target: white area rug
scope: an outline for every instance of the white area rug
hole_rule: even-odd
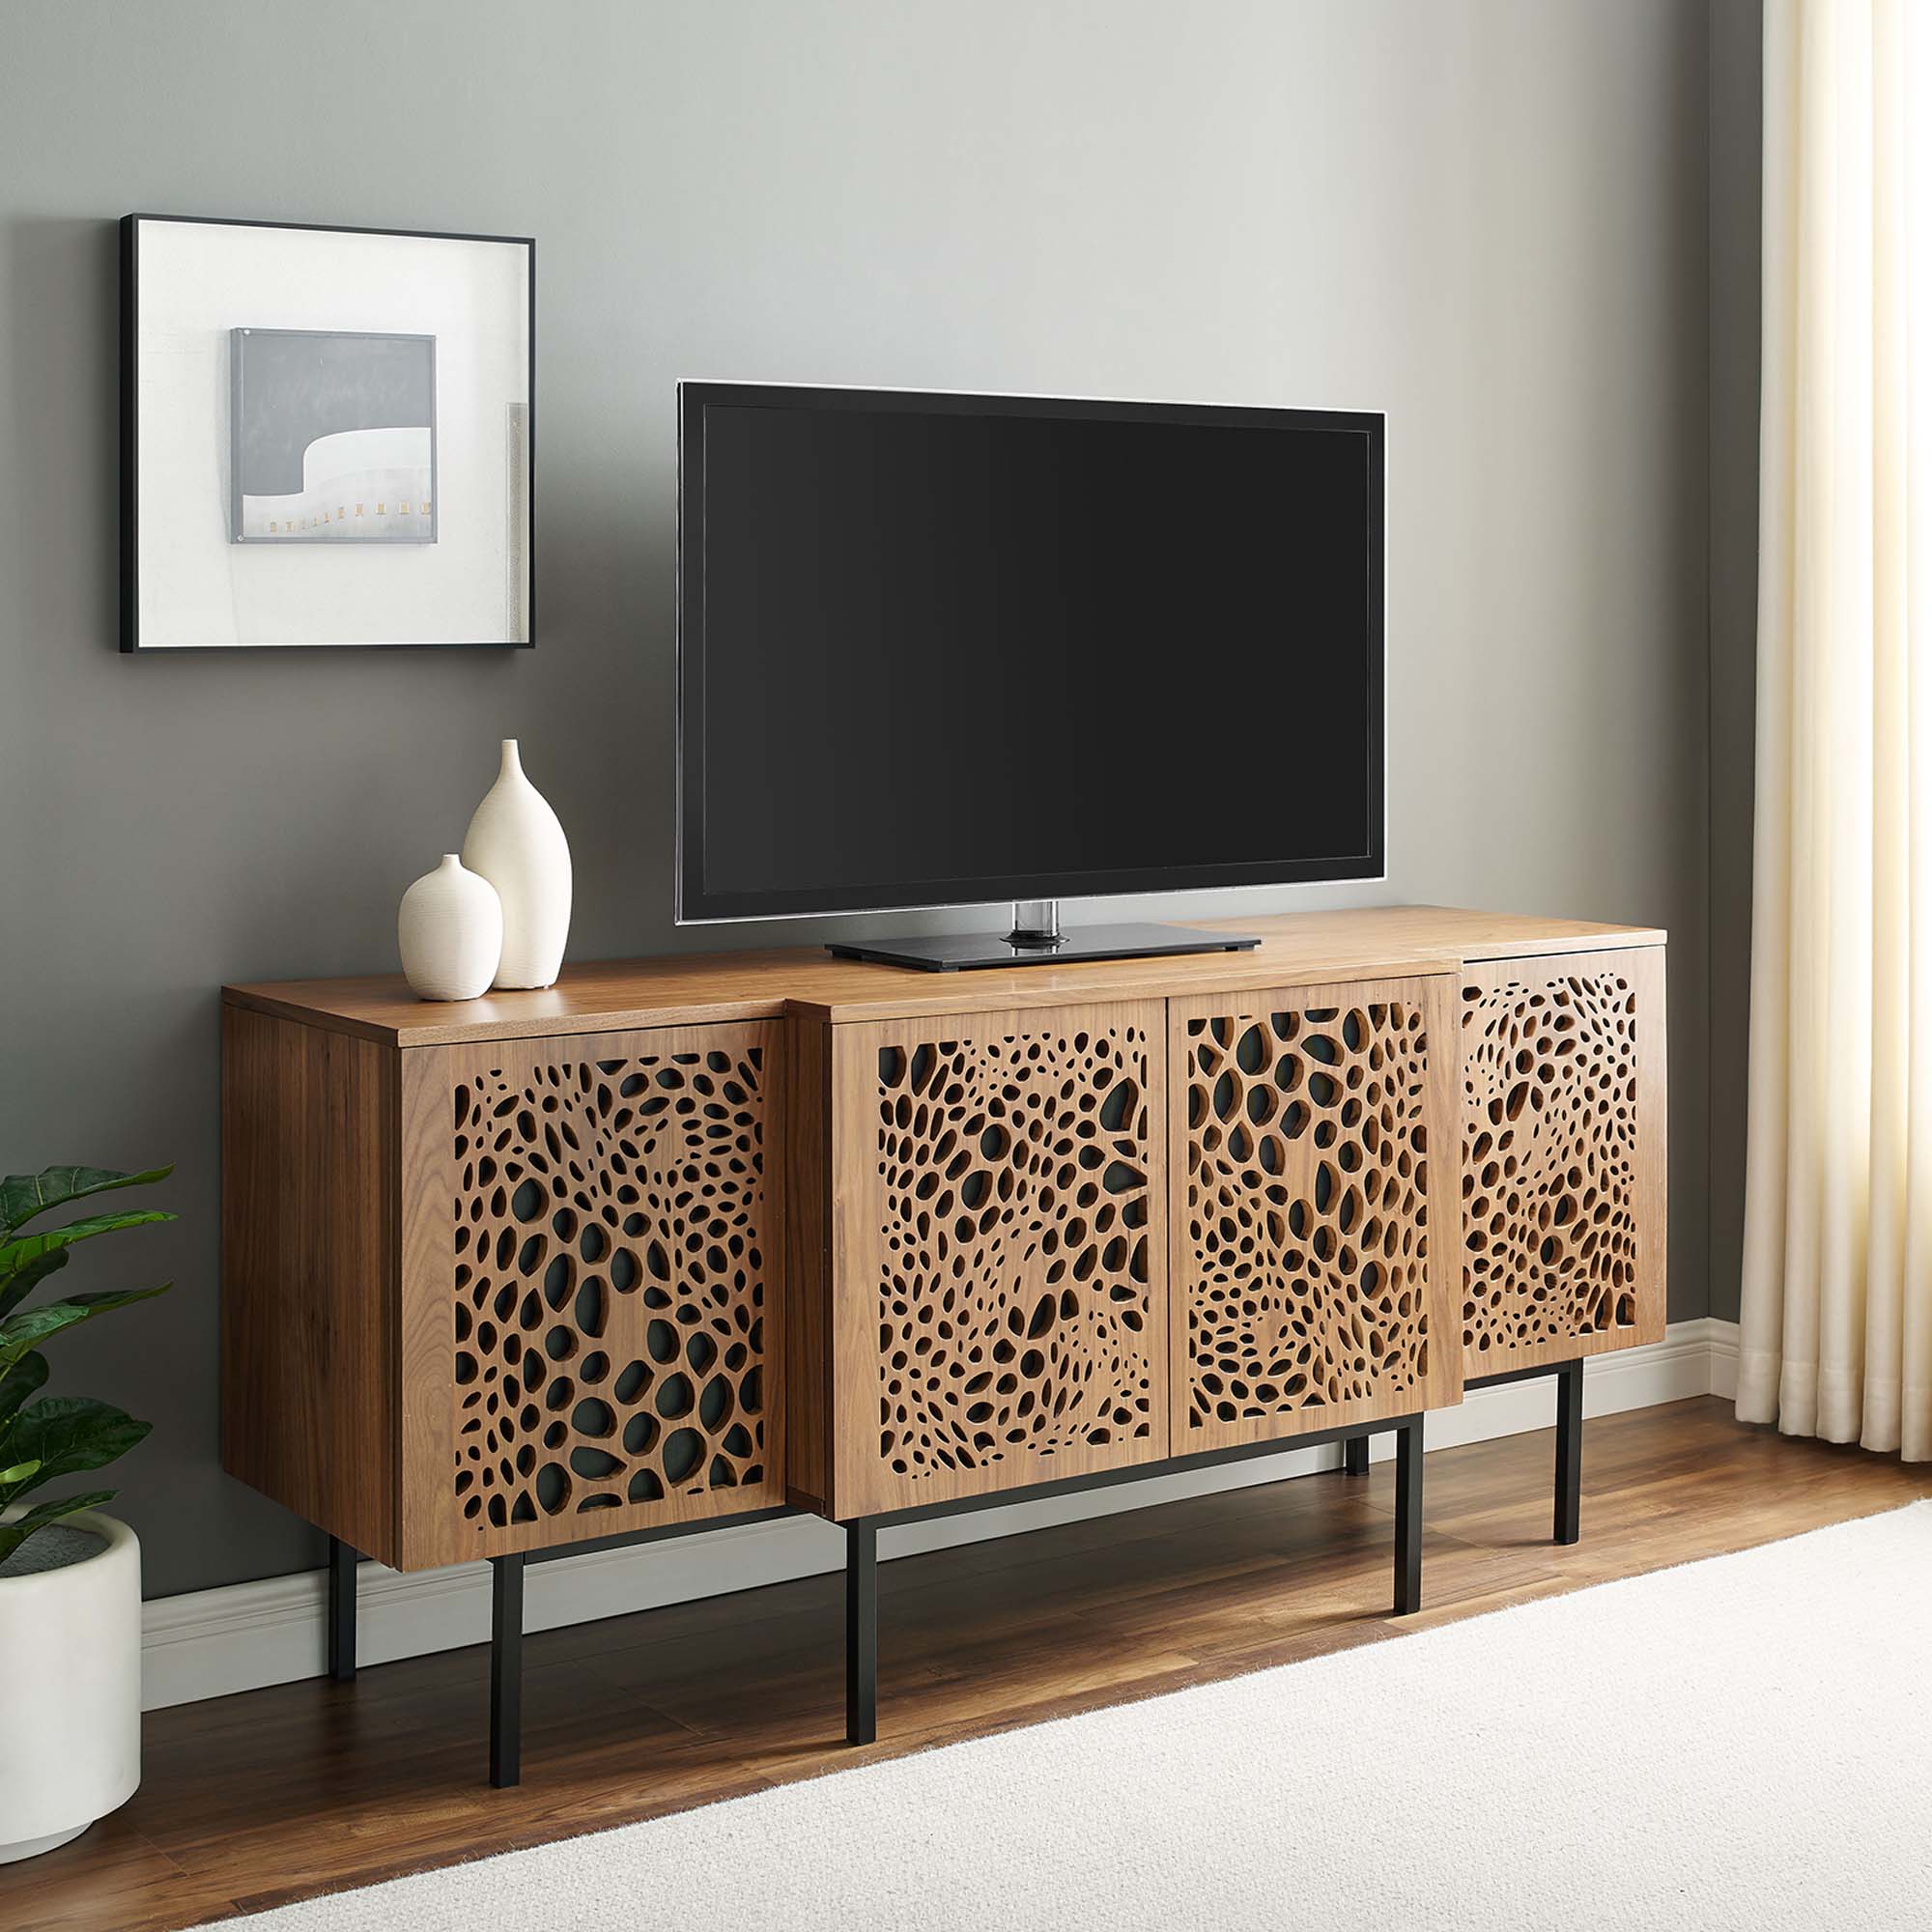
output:
[[[1320,1928],[1932,1927],[1932,1501],[1774,1545],[1555,1598],[1322,1659],[845,1773],[639,1825],[279,1909],[240,1921],[259,1932],[489,1932],[934,1928]]]

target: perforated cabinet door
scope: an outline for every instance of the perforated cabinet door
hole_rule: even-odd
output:
[[[461,1560],[766,1507],[783,1500],[779,1378],[782,1215],[781,1026],[760,1022],[413,1049],[403,1056],[404,1180],[401,1297],[404,1547],[413,1563]]]
[[[1461,996],[1463,1280],[1462,1331],[1465,1375],[1473,1378],[1658,1340],[1665,1326],[1666,1184],[1664,951],[1656,947],[1484,962],[1466,967]]]
[[[1282,1437],[1455,1402],[1461,1379],[1454,1333],[1453,979],[1438,975],[1190,997],[1170,1002],[1172,1233],[1172,1446],[1176,1454]]]
[[[833,1303],[836,1513],[841,1517],[878,1513],[1157,1459],[1167,1454],[1165,1331],[1164,1006],[1156,1001],[834,1027]]]

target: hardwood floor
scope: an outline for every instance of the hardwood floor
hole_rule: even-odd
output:
[[[880,1742],[859,1753],[843,1747],[841,1579],[826,1577],[533,1635],[526,1643],[524,1785],[499,1793],[484,1784],[488,1653],[480,1647],[364,1670],[353,1687],[313,1680],[156,1713],[147,1718],[144,1782],[134,1801],[68,1848],[0,1872],[0,1928],[157,1932],[427,1866],[651,1816],[848,1765],[1228,1676],[1869,1514],[1932,1492],[1932,1469],[1740,1426],[1719,1401],[1703,1399],[1588,1423],[1582,1544],[1550,1545],[1550,1432],[1429,1455],[1424,1613],[1399,1622],[1388,1616],[1393,1464],[1378,1463],[1366,1479],[1325,1474],[897,1560],[882,1566]]]

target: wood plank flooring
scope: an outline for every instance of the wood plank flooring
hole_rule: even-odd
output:
[[[881,1567],[881,1738],[862,1753],[843,1747],[841,1578],[821,1577],[529,1636],[526,1646],[524,1785],[499,1793],[486,1785],[487,1651],[479,1647],[366,1669],[353,1687],[311,1680],[150,1715],[141,1792],[70,1847],[0,1872],[0,1929],[160,1932],[398,1873],[639,1819],[822,1772],[1401,1634],[1403,1631],[1781,1537],[1932,1494],[1932,1469],[1737,1425],[1725,1404],[1704,1399],[1588,1423],[1582,1544],[1560,1549],[1548,1541],[1552,1443],[1549,1431],[1428,1456],[1424,1613],[1399,1622],[1389,1617],[1392,1463],[1363,1478],[1324,1474],[895,1561]]]

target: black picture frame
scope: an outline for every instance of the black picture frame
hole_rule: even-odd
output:
[[[320,650],[534,650],[538,618],[536,455],[537,262],[534,237],[136,212],[119,220],[120,305],[119,355],[120,498],[120,651],[126,655],[165,656],[208,652],[300,652]],[[526,637],[515,639],[446,639],[390,642],[253,642],[145,645],[140,637],[139,465],[141,431],[137,357],[140,335],[141,232],[148,223],[271,230],[492,244],[525,249],[527,258],[526,327],[527,354],[524,487],[526,510]]]

